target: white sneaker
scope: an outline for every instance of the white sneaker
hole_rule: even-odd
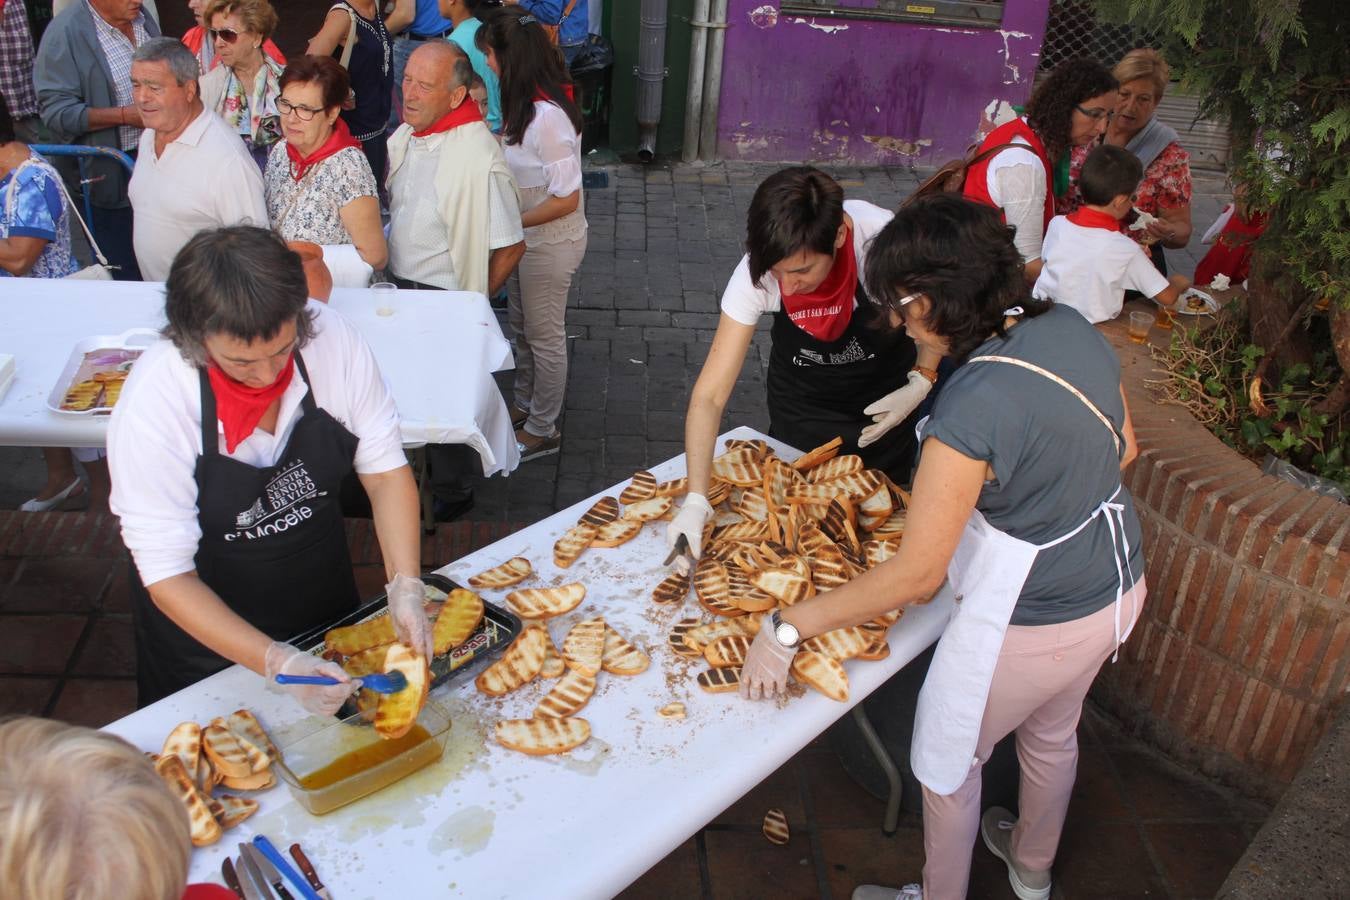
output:
[[[900,889],[875,885],[860,885],[853,890],[850,900],[922,900],[923,894],[921,886],[917,884],[908,884]]]
[[[1011,832],[1017,820],[1008,810],[1000,807],[992,807],[982,815],[980,830],[984,843],[992,853],[1004,861],[1008,868],[1009,881],[1016,896],[1021,900],[1047,900],[1051,892],[1051,879],[1049,871],[1035,871],[1027,869],[1014,860],[1010,848]]]

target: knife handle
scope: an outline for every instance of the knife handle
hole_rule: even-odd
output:
[[[223,879],[228,887],[242,900],[244,896],[243,890],[238,877],[235,871],[232,860],[227,856],[223,861],[221,867]]]
[[[306,900],[322,900],[319,896],[310,886],[294,869],[279,852],[266,836],[259,834],[254,837],[253,844],[283,876],[295,886]]]
[[[312,888],[319,892],[325,887],[319,878],[312,864],[298,843],[294,843],[289,847],[289,852],[299,867]]]

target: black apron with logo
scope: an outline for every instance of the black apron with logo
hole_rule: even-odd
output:
[[[258,468],[220,454],[215,397],[205,370],[200,372],[203,450],[195,468],[201,537],[195,563],[197,575],[236,613],[275,640],[283,640],[348,613],[358,605],[359,597],[352,570],[339,503],[341,479],[351,471],[358,439],[315,403],[313,387],[299,352],[295,364],[309,388],[302,401],[302,411],[277,465]],[[138,704],[145,706],[228,666],[230,662],[191,637],[160,611],[141,584],[133,562],[131,583],[137,654]]]
[[[860,450],[856,443],[862,429],[873,422],[861,412],[866,406],[905,385],[918,356],[914,341],[901,330],[894,332],[873,326],[879,317],[859,284],[854,296],[856,301],[847,329],[835,341],[819,341],[792,322],[783,306],[774,314],[767,392],[771,435],[805,452],[838,436],[844,438],[841,453],[860,453],[867,467],[880,469],[898,481],[907,481],[914,454],[917,413],[885,434],[876,442]]]

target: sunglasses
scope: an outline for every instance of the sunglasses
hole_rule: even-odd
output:
[[[315,115],[323,111],[323,110],[295,104],[283,98],[278,98],[275,104],[278,112],[283,116],[293,112],[301,121],[311,121]]]
[[[1085,108],[1081,105],[1075,104],[1075,109],[1082,114],[1093,120],[1099,120],[1104,118],[1110,121],[1114,116],[1114,110],[1109,110],[1098,108]]]
[[[224,29],[211,29],[210,33],[213,39],[218,37],[227,44],[234,44],[242,34],[232,29],[226,28]]]

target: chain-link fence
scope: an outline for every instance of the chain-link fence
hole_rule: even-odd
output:
[[[1111,68],[1128,50],[1150,45],[1150,34],[1140,29],[1099,22],[1095,14],[1093,3],[1088,0],[1054,0],[1051,6],[1038,72],[1047,72],[1068,59],[1087,57]]]

